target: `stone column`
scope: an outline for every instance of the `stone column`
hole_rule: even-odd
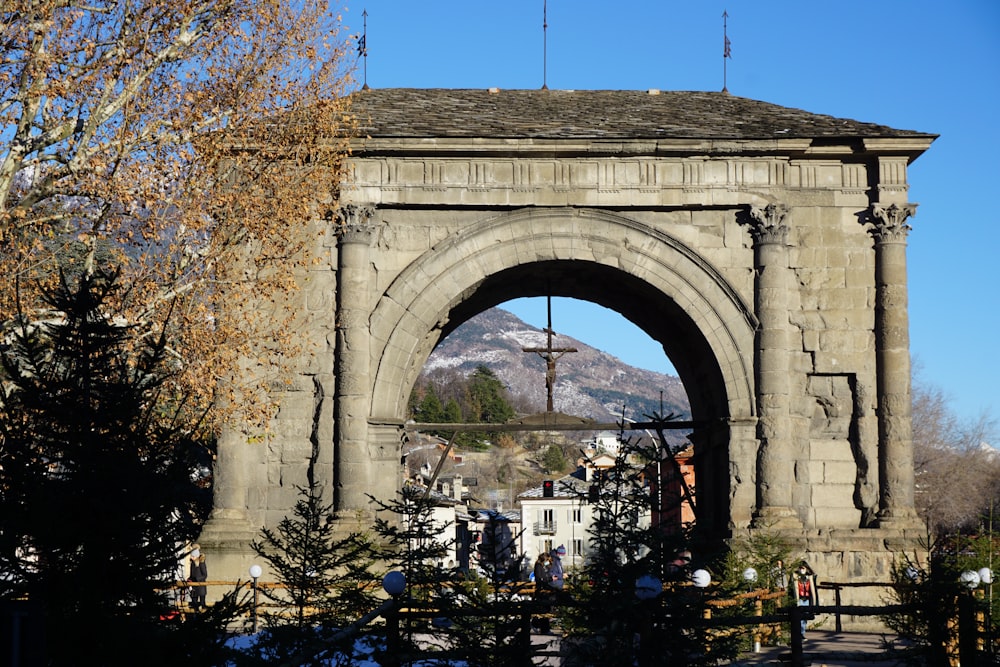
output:
[[[910,228],[905,221],[915,213],[916,205],[908,204],[900,206],[894,203],[888,206],[875,204],[872,210],[874,226],[871,231],[874,238],[876,299],[875,306],[875,324],[880,485],[878,522],[880,527],[920,527],[915,510],[911,412],[911,375],[908,326],[908,296],[906,254],[906,238]]]
[[[793,284],[787,243],[788,227],[784,222],[788,209],[782,204],[771,204],[764,208],[752,207],[751,212],[751,232],[754,242],[756,278],[755,295],[755,308],[759,323],[755,343],[759,444],[757,487],[758,503],[754,518],[754,526],[781,529],[801,527],[801,521],[792,506],[792,489],[795,461],[790,414],[790,378],[791,354],[789,348],[789,286]]]
[[[208,555],[213,579],[218,580],[245,578],[252,554],[250,543],[259,537],[257,530],[248,518],[248,498],[249,480],[248,459],[255,453],[244,435],[227,426],[220,435],[217,445],[216,458],[213,468],[213,509],[208,520],[203,527],[198,540],[202,550]],[[220,594],[210,588],[211,600],[218,599]]]
[[[374,227],[371,222],[374,208],[345,204],[340,210],[338,263],[336,363],[335,492],[337,510],[341,515],[367,507],[369,503],[366,495],[370,488],[370,464],[368,458],[368,423],[370,396],[370,371],[369,278],[371,270],[370,246]]]

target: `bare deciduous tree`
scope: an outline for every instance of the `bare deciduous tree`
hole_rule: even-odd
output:
[[[986,413],[973,420],[962,420],[954,413],[944,392],[919,381],[914,383],[912,416],[917,509],[927,524],[931,538],[962,528],[975,528],[1000,488],[1000,454],[987,444],[996,436],[996,422]]]
[[[0,321],[10,320],[15,282],[20,283],[22,299],[29,289],[53,284],[59,270],[90,272],[96,263],[115,264],[131,287],[114,310],[154,334],[159,311],[178,298],[174,357],[187,387],[203,399],[228,391],[226,405],[240,405],[252,393],[227,381],[240,359],[255,359],[257,379],[275,381],[266,348],[289,344],[279,323],[290,315],[287,296],[296,289],[295,266],[309,267],[318,224],[335,204],[345,143],[351,129],[344,107],[346,41],[340,35],[340,17],[327,2],[286,2],[282,0],[9,0],[0,11],[0,269],[7,278],[0,287]]]

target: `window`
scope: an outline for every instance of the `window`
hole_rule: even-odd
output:
[[[584,555],[584,550],[583,539],[576,538],[572,542],[572,556],[577,557]]]
[[[543,543],[543,547],[542,552],[547,553],[551,552],[553,548],[551,539],[546,539]]]
[[[582,509],[576,508],[571,510],[571,521],[576,524],[582,523]]]
[[[547,523],[545,524],[550,524],[554,523],[554,509],[543,509],[542,512],[542,522]]]

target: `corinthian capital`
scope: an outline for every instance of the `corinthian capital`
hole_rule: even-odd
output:
[[[372,220],[375,210],[373,205],[343,204],[336,210],[336,217],[337,227],[336,232],[342,241],[353,241],[357,242],[368,241],[371,237],[371,233],[374,227]]]
[[[917,204],[906,204],[901,206],[893,203],[886,207],[880,204],[873,204],[872,211],[873,227],[871,231],[876,240],[882,242],[901,241],[905,239],[911,227],[905,223],[907,219],[916,213]]]
[[[787,206],[779,203],[772,203],[764,207],[750,207],[751,220],[750,231],[756,243],[785,243],[787,239],[788,226],[783,222],[788,212]]]

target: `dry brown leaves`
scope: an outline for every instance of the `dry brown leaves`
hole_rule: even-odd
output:
[[[297,294],[304,271],[318,259],[324,216],[336,203],[347,139],[355,130],[345,119],[345,91],[350,82],[339,15],[324,2],[288,3],[283,0],[139,0],[132,3],[12,0],[0,18],[0,245],[0,322],[13,317],[17,287],[29,313],[40,310],[39,291],[52,284],[60,271],[88,271],[98,264],[120,267],[128,288],[110,308],[137,326],[137,342],[168,327],[179,390],[192,394],[199,409],[214,404],[213,425],[229,419],[264,429],[270,410],[267,388],[286,382],[287,361],[302,353],[303,342],[293,338]]]

